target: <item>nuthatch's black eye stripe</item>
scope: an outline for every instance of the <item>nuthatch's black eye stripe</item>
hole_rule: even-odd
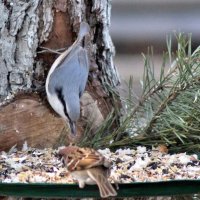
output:
[[[70,120],[69,115],[68,115],[66,106],[65,101],[63,95],[62,88],[60,87],[61,88],[56,88],[55,91],[57,95],[58,98],[62,104],[64,109],[64,112],[68,119]]]
[[[83,38],[82,43],[82,47],[85,47],[85,40]]]

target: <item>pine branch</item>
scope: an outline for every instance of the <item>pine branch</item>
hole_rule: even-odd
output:
[[[144,61],[143,90],[142,96],[136,104],[135,102],[138,97],[135,97],[132,91],[132,78],[129,82],[129,92],[128,97],[125,101],[125,113],[121,120],[120,127],[116,128],[113,128],[114,117],[113,113],[108,117],[96,133],[95,137],[90,139],[87,143],[96,148],[107,147],[111,148],[128,147],[134,147],[138,145],[153,146],[164,143],[170,145],[172,151],[200,151],[200,78],[200,46],[191,54],[191,36],[187,37],[182,34],[176,34],[177,44],[177,51],[172,54],[171,47],[172,45],[170,36],[167,40],[167,47],[168,53],[163,54],[163,63],[161,67],[159,79],[155,77],[154,66],[151,57],[153,52],[150,48],[148,56],[143,55]],[[166,65],[170,65],[169,71],[165,73]]]

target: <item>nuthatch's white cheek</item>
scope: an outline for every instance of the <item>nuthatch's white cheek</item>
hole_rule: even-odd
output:
[[[51,95],[49,96],[48,94],[48,99],[50,104],[55,111],[63,118],[67,120],[67,117],[65,116],[64,109],[62,104],[56,95]]]

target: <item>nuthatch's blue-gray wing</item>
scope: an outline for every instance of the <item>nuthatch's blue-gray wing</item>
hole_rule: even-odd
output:
[[[79,97],[81,97],[85,89],[85,88],[87,81],[89,70],[89,63],[88,56],[86,56],[87,52],[84,50],[78,52],[78,57],[80,65],[79,65],[81,69],[79,70],[84,72],[82,73],[80,73],[80,77],[79,82],[80,80],[79,91]]]
[[[60,55],[55,61],[52,66],[49,72],[46,83],[46,89],[49,102],[55,111],[65,119],[69,120],[71,128],[74,129],[75,123],[80,116],[80,96],[83,94],[87,80],[88,76],[89,68],[89,62],[87,50],[88,49],[81,45],[83,37],[89,32],[89,26],[85,23],[81,23],[79,34],[77,39],[71,47]]]

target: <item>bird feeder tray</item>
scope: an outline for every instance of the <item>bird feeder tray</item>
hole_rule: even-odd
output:
[[[147,150],[143,147],[137,147],[137,150],[125,149],[120,149],[116,152],[112,153],[107,149],[101,151],[102,154],[106,156],[110,156],[115,162],[114,168],[111,169],[111,180],[119,180],[120,184],[119,183],[118,197],[149,196],[169,196],[173,195],[200,194],[200,166],[199,155],[188,155],[184,153],[171,155],[169,154],[163,154],[157,150]],[[40,150],[32,148],[29,148],[25,151],[18,151],[11,153],[2,152],[0,170],[0,196],[7,196],[40,198],[70,198],[99,197],[99,188],[95,185],[87,185],[81,190],[78,185],[72,181],[69,174],[65,173],[66,167],[64,167],[62,162],[57,155],[57,150],[49,149]],[[48,172],[45,176],[47,180],[51,180],[53,174],[57,173],[52,182],[46,182],[37,174],[41,175]],[[167,180],[160,179],[159,174],[163,174],[166,175],[167,171],[169,172]],[[141,167],[145,163],[146,159],[150,159],[145,169]],[[133,171],[132,178],[129,177],[131,171]],[[24,172],[22,168],[30,169]],[[34,168],[32,172],[28,171],[32,168]],[[180,176],[181,172],[183,175],[182,179]],[[61,182],[54,182],[54,179]],[[125,169],[130,169],[129,171],[125,171]],[[133,174],[137,171],[139,174]],[[123,174],[119,174],[122,170]],[[10,178],[14,175],[14,179]],[[183,172],[180,167],[183,167]],[[157,179],[154,178],[158,175]],[[167,170],[168,167],[171,170]],[[51,174],[48,177],[47,174]],[[163,158],[163,163],[161,162]],[[24,181],[29,180],[29,182]]]
[[[63,198],[70,197],[68,198],[77,197],[75,198],[82,197],[80,198],[87,197],[99,197],[99,191],[96,185],[85,186],[87,187],[80,189],[77,184],[55,184],[31,183],[27,184],[21,183],[0,183],[0,196],[9,196],[22,197],[45,198],[49,197],[54,198]],[[119,184],[118,197],[123,197],[144,196],[166,196],[177,195],[196,194],[200,193],[200,180],[171,180],[173,181],[149,182],[137,182],[125,184]]]

